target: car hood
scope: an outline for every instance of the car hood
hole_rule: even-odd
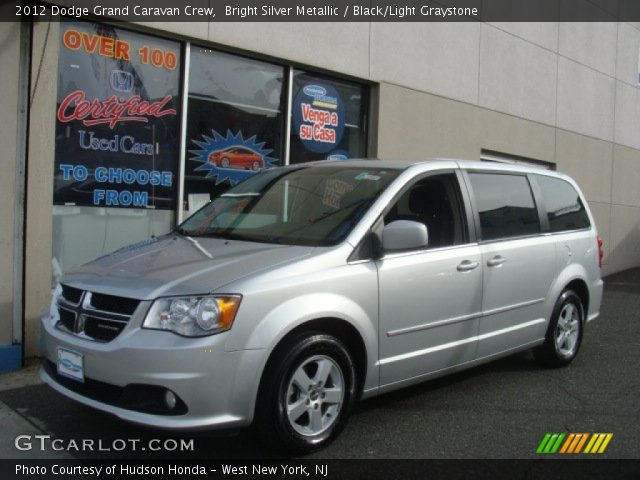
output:
[[[151,300],[161,296],[202,294],[214,291],[229,283],[251,274],[295,261],[310,255],[314,247],[269,244],[204,237],[188,237],[176,234],[170,234],[121,248],[73,270],[63,276],[61,283],[86,290],[144,300]]]

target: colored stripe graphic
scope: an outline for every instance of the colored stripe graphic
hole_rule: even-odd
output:
[[[562,441],[565,437],[565,435],[566,434],[563,433],[559,434],[555,443],[552,448],[551,448],[549,453],[551,453],[555,454],[558,450],[560,446]]]
[[[560,446],[566,434],[562,433],[547,433],[543,438],[537,449],[537,453],[550,454],[555,454]]]
[[[600,436],[597,434],[592,435],[592,436],[585,449],[585,453],[590,453],[592,447],[598,438]]]
[[[567,450],[567,454],[580,453],[580,452],[584,444],[589,436],[589,434],[585,433],[576,433],[574,440]]]
[[[574,452],[572,452],[577,454],[580,453],[585,443],[589,437],[589,433],[582,433],[579,441],[575,448]]]
[[[568,448],[574,440],[574,439],[576,435],[575,433],[571,433],[567,438],[567,439],[563,445],[559,453],[563,453],[561,454],[567,453]]]
[[[613,436],[613,434],[611,433],[607,433],[605,439],[600,447],[599,451],[597,452],[600,454],[604,453],[605,450],[611,440]]]
[[[543,453],[544,449],[552,434],[548,433],[543,437],[543,438],[537,449],[536,453],[540,454]]]
[[[594,433],[586,448],[585,449],[584,453],[588,453],[592,454],[599,453],[603,453],[605,450],[612,437],[612,433]]]
[[[546,433],[536,450],[537,454],[553,454],[557,453],[564,454],[577,454],[581,453],[590,454],[599,454],[604,453],[613,436],[613,433],[595,433],[591,434],[587,433]]]

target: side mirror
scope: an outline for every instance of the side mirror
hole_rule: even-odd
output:
[[[428,231],[426,225],[419,222],[408,220],[396,220],[385,226],[382,233],[382,245],[385,252],[390,251],[399,251],[425,248],[428,244]]]

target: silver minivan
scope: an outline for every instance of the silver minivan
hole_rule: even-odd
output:
[[[67,397],[135,423],[169,429],[222,429],[254,425],[257,430],[290,450],[307,451],[324,446],[341,431],[356,401],[531,348],[542,365],[557,367],[569,364],[579,351],[586,323],[598,317],[603,288],[600,270],[602,246],[585,199],[569,176],[540,169],[491,163],[445,160],[409,163],[366,160],[319,162],[266,170],[238,184],[195,213],[170,234],[117,250],[64,275],[55,289],[49,312],[41,319],[41,345],[46,359],[40,373],[43,381]]]

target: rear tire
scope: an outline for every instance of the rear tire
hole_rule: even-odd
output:
[[[336,337],[319,332],[302,332],[279,346],[274,358],[268,365],[263,375],[257,400],[255,426],[265,444],[278,447],[294,453],[307,453],[324,447],[334,440],[345,425],[356,398],[356,377],[354,364],[348,351]]]
[[[577,355],[582,341],[585,319],[584,309],[581,298],[573,290],[565,290],[558,299],[554,308],[549,326],[546,334],[545,341],[542,345],[533,349],[534,358],[544,366],[554,368],[562,367],[569,364]]]

